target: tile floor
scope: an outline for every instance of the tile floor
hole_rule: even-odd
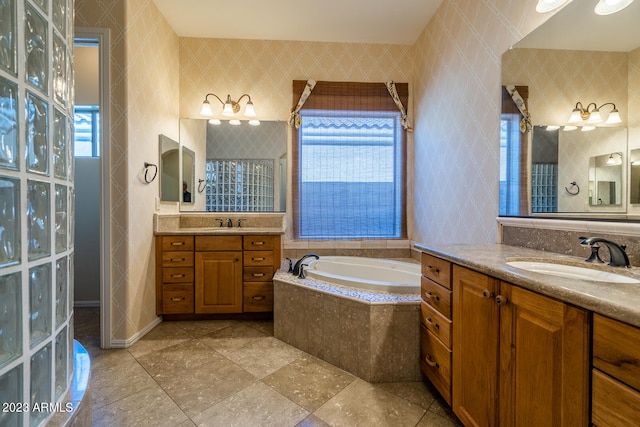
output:
[[[305,427],[328,426],[394,426],[445,427],[461,425],[435,390],[423,382],[393,383],[369,383],[274,338],[272,321],[231,321],[163,322],[130,348],[103,350],[99,349],[99,310],[95,308],[75,308],[75,338],[89,350],[92,361],[92,402],[94,426],[124,427],[133,426],[225,426],[296,426]]]

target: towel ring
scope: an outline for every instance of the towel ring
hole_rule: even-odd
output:
[[[575,186],[576,190],[575,191],[571,191],[569,188],[565,187],[565,191],[569,194],[571,195],[575,195],[579,194],[580,191],[580,187],[577,185],[576,181],[574,181],[570,183],[570,187],[572,190]]]
[[[144,166],[145,170],[144,175],[144,179],[147,184],[152,182],[154,181],[156,177],[158,172],[158,168],[157,165],[146,162],[144,162]],[[154,167],[155,169],[153,176],[149,179],[147,175],[149,171],[149,167]]]
[[[202,193],[206,187],[206,184],[204,179],[199,179],[198,182],[198,193]],[[203,184],[204,182],[204,186]]]

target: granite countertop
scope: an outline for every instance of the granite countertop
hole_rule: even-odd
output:
[[[237,227],[180,227],[171,229],[157,230],[153,233],[156,235],[279,235],[284,234],[284,230],[276,228],[262,227]]]
[[[500,244],[468,244],[434,245],[415,244],[416,249],[513,284],[630,324],[640,328],[640,284],[616,283],[601,282],[560,277],[548,274],[532,272],[507,265],[505,262],[519,260],[544,261],[598,269],[635,278],[640,280],[640,268],[611,267],[605,264],[588,264],[583,260],[589,255],[586,248],[584,258]]]

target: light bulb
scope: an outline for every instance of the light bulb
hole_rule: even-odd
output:
[[[260,125],[260,121],[256,119],[249,120],[248,124],[252,126],[256,126]]]
[[[544,13],[549,12],[558,8],[565,4],[568,0],[539,0],[536,7],[536,11],[540,13]]]
[[[249,100],[246,105],[244,115],[247,117],[256,117],[256,114],[253,103]]]
[[[582,120],[581,114],[581,110],[579,108],[575,108],[572,112],[570,118],[568,119],[568,123],[580,123]]]
[[[240,120],[236,119],[231,119],[233,120],[229,120],[229,124],[235,126],[237,126],[241,124]]]
[[[563,131],[573,131],[577,129],[577,126],[564,126],[563,129]]]
[[[208,120],[208,123],[212,125],[216,125],[216,126],[221,124],[221,121],[219,119],[215,118]]]
[[[597,127],[593,126],[583,126],[581,129],[582,132],[585,132],[594,130]]]
[[[595,13],[599,15],[607,15],[615,13],[625,8],[633,2],[633,0],[600,0],[595,8]]]
[[[620,123],[622,122],[621,118],[617,109],[613,109],[609,114],[609,115],[605,123],[608,124],[615,124]]]
[[[587,123],[594,124],[602,122],[602,118],[600,114],[599,110],[593,110],[595,111],[591,112],[589,119],[588,118]]]
[[[201,109],[200,114],[204,116],[213,116],[213,113],[211,109],[211,106],[208,100],[205,99],[205,101],[203,101]]]

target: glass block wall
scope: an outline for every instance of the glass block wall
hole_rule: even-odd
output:
[[[35,426],[44,424],[53,412],[67,409],[57,404],[68,388],[72,372],[73,240],[70,232],[73,228],[72,112],[73,108],[73,0],[0,0],[0,401],[3,405],[0,415],[0,426]]]
[[[227,160],[206,159],[206,211],[213,212],[268,212],[273,210],[274,200],[274,161],[270,159]]]

